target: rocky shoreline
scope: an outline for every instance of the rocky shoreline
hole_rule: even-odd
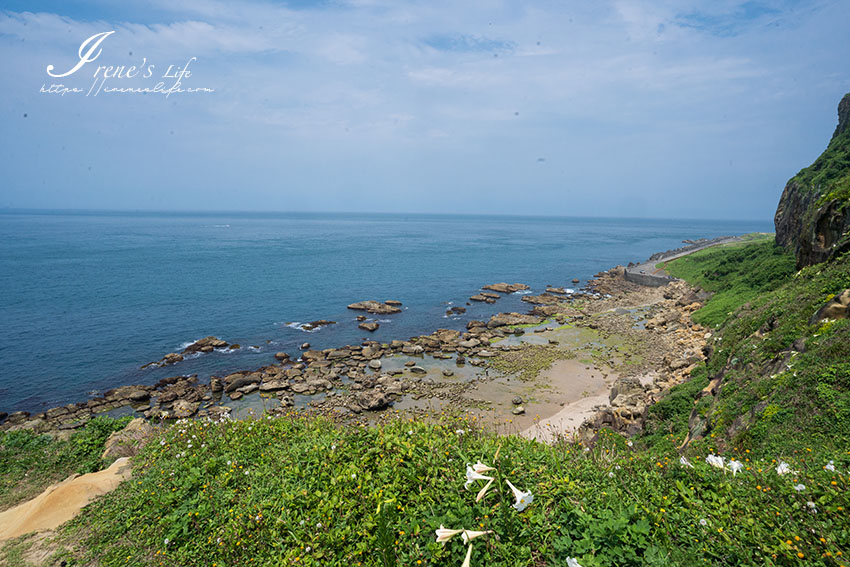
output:
[[[324,350],[305,350],[295,357],[279,351],[274,364],[211,378],[207,385],[195,376],[172,376],[151,385],[121,386],[89,401],[57,407],[35,415],[20,411],[0,418],[0,430],[29,429],[40,433],[69,431],[80,427],[97,415],[119,410],[156,420],[209,416],[215,419],[248,406],[276,413],[292,412],[295,407],[345,420],[368,420],[390,408],[415,414],[427,414],[432,410],[477,413],[485,423],[511,422],[514,430],[529,430],[542,420],[569,411],[579,393],[566,394],[540,378],[556,361],[575,360],[609,393],[607,402],[583,410],[581,423],[557,432],[587,439],[602,425],[630,434],[641,428],[648,406],[670,387],[686,379],[692,367],[703,360],[702,350],[710,333],[691,322],[689,315],[706,299],[680,280],[659,288],[646,288],[625,280],[622,266],[598,274],[580,291],[550,286],[540,295],[531,295],[524,284],[493,284],[482,287],[484,300],[494,301],[504,293],[527,292],[521,299],[531,307],[527,313],[497,313],[488,320],[469,320],[464,331],[439,329],[430,334],[384,343],[370,341]],[[238,347],[216,337],[206,337],[152,364],[170,365],[188,355]],[[348,306],[352,309],[384,314],[401,312],[400,301],[363,301]],[[566,375],[561,386],[568,387],[571,378]],[[319,325],[335,323],[320,319]]]

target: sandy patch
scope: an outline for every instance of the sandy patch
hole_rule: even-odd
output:
[[[60,483],[50,486],[40,495],[0,514],[0,541],[17,537],[30,532],[53,529],[75,517],[79,511],[93,499],[114,489],[124,480],[130,477],[132,471],[129,465],[129,458],[125,457],[116,460],[110,467],[105,470],[80,476],[75,474]]]
[[[563,407],[521,431],[522,436],[544,442],[551,442],[560,436],[570,438],[586,419],[594,415],[596,406],[608,404],[611,384],[615,381],[616,376],[610,375],[603,380],[599,371],[592,366],[588,368],[586,364],[576,360],[563,360],[555,362],[552,367],[540,375],[539,380],[556,385]]]

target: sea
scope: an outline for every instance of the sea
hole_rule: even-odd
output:
[[[274,353],[284,351],[296,358],[304,341],[319,349],[374,340],[405,339],[441,328],[464,329],[470,319],[486,319],[499,311],[528,311],[521,294],[508,295],[492,305],[468,301],[484,285],[498,282],[527,283],[536,294],[548,285],[578,289],[596,273],[618,264],[645,260],[653,253],[682,246],[682,240],[773,231],[772,220],[735,221],[399,214],[239,213],[178,213],[0,210],[0,412],[41,411],[59,405],[87,400],[113,387],[130,384],[152,384],[167,376],[196,374],[199,380],[274,363]],[[171,366],[140,368],[211,334],[241,347],[198,355]],[[402,313],[373,317],[381,326],[374,334],[358,329],[356,316],[364,313],[347,309],[347,304],[368,299],[402,301]],[[303,324],[320,318],[338,322],[308,333]],[[445,315],[451,306],[464,306],[468,312],[458,316]]]

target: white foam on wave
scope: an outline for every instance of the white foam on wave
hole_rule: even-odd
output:
[[[532,294],[533,292],[533,291],[529,289],[530,290],[520,290],[513,293],[515,294],[521,295]]]
[[[237,352],[241,350],[241,348],[237,349],[225,348],[217,348],[213,350],[218,353],[225,354],[232,354]]]
[[[302,331],[308,333],[313,333],[323,328],[320,326],[310,329],[305,328],[306,323],[296,322],[277,323],[280,325],[283,325],[290,328]]]
[[[575,292],[575,290],[571,288],[566,288],[565,291],[565,293],[570,294],[574,294]]]
[[[393,321],[390,319],[376,319],[375,321],[379,323],[388,323]]]
[[[228,224],[219,224],[215,225],[211,225],[215,228],[230,228],[230,225]]]

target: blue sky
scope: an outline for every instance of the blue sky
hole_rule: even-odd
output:
[[[0,207],[29,208],[480,213],[750,219],[771,219],[785,181],[823,151],[835,126],[837,102],[850,88],[849,4],[844,0],[804,2],[675,1],[525,2],[386,2],[382,0],[345,0],[282,2],[201,0],[43,2],[0,1],[0,93],[3,135],[0,139]],[[209,93],[61,95],[38,92],[52,83],[89,90],[98,66],[155,65],[153,78],[109,79],[109,87],[149,88],[169,66],[181,66],[194,57],[182,86],[212,88]],[[98,58],[62,80],[49,77],[45,69],[70,70],[85,39],[108,30]]]

